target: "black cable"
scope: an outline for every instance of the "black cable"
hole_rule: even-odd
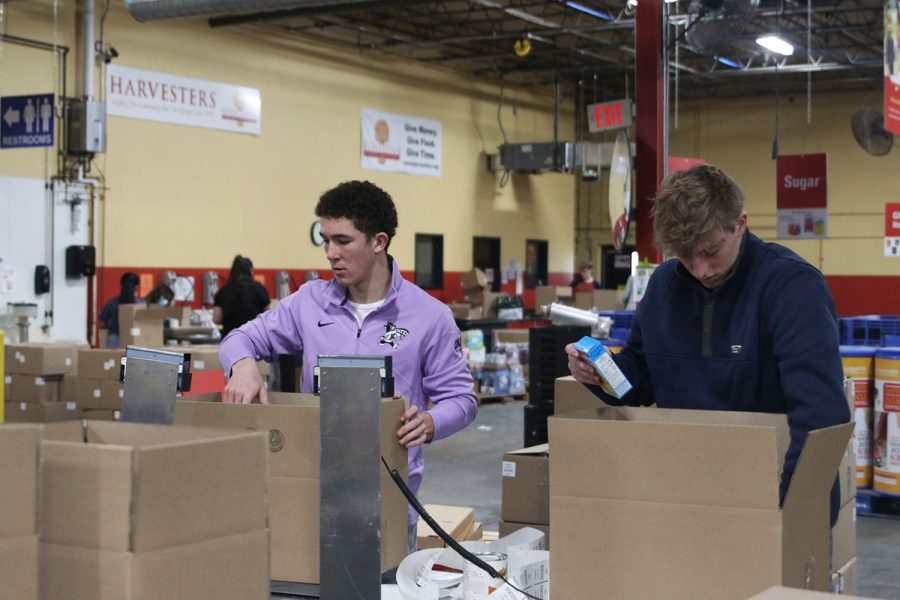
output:
[[[530,594],[512,584],[509,580],[488,564],[473,553],[462,546],[449,534],[430,516],[403,479],[398,470],[390,468],[383,456],[380,457],[387,471],[409,503],[438,536],[450,547],[465,559],[484,571],[493,578],[501,580],[515,590],[529,598],[536,600],[542,600],[542,598]]]

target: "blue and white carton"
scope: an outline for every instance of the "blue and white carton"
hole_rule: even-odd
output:
[[[601,378],[606,382],[605,391],[620,399],[633,387],[614,361],[610,353],[604,345],[598,340],[585,336],[574,344],[574,349],[580,353],[582,360],[590,364]]]

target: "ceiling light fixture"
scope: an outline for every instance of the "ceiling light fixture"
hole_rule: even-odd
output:
[[[740,69],[742,68],[740,64],[734,60],[719,56],[714,56],[715,60],[727,66],[731,67],[735,69]]]
[[[772,52],[786,56],[792,55],[794,50],[793,46],[788,42],[776,35],[767,35],[756,38],[756,43]]]
[[[611,21],[613,20],[611,16],[605,13],[572,1],[566,1],[565,5],[571,8],[600,19]]]

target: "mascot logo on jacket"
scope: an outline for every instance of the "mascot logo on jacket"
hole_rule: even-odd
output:
[[[409,335],[409,330],[404,328],[397,327],[392,323],[389,322],[385,324],[385,334],[379,339],[379,345],[389,345],[394,349],[398,349],[400,340],[408,335]]]

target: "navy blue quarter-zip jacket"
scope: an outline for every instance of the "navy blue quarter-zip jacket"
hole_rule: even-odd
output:
[[[648,405],[655,403],[661,408],[728,410],[787,414],[792,440],[786,453],[780,491],[782,503],[808,431],[848,422],[851,414],[841,386],[843,377],[834,304],[822,274],[792,251],[778,244],[765,243],[747,230],[737,262],[726,280],[716,290],[707,290],[676,260],[668,261],[656,268],[634,318],[625,348],[614,359],[635,387],[621,401],[605,394],[596,386],[589,387],[609,404]],[[839,489],[836,481],[831,496],[832,526],[839,510]]]

